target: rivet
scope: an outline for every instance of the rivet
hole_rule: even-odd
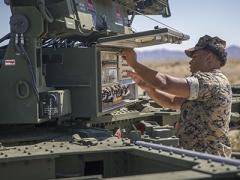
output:
[[[50,150],[46,149],[45,149],[46,152]]]
[[[103,144],[102,140],[100,143],[101,144]]]
[[[198,164],[197,168],[201,168],[200,164],[199,166]]]
[[[66,149],[69,150],[71,148],[67,147]]]
[[[160,149],[157,151],[160,153],[163,151]]]
[[[52,145],[52,147],[55,147],[55,145]]]
[[[21,151],[20,147],[19,149],[18,147],[18,151]]]
[[[216,172],[216,169],[211,170],[214,172]]]
[[[150,147],[147,149],[150,151],[153,149]]]
[[[7,153],[6,155],[5,153],[4,157],[8,157]]]
[[[209,158],[207,162],[210,163],[213,161],[210,159]]]
[[[25,150],[28,150],[30,148],[26,147],[25,146]]]
[[[226,164],[223,162],[222,161],[221,166],[224,166]]]
[[[194,160],[198,160],[198,157],[194,157]]]
[[[107,144],[107,146],[110,146],[110,144]]]
[[[0,155],[4,155],[3,151],[2,153],[1,151]]]
[[[114,141],[115,145],[117,142],[118,141]]]
[[[225,169],[228,171],[230,171],[230,168],[228,167]]]
[[[211,164],[210,167],[214,167],[214,164]]]
[[[182,154],[181,157],[184,158],[185,156],[185,154]]]
[[[61,146],[60,144],[60,148],[63,148],[62,144]]]
[[[29,153],[28,151],[28,155],[31,155],[30,151]]]
[[[23,153],[27,153],[26,149],[25,151],[24,149]]]
[[[141,146],[137,147],[140,149],[143,147]]]
[[[172,153],[170,150],[169,155],[173,155],[173,151]]]
[[[41,145],[39,148],[40,149],[42,149]]]
[[[52,151],[51,149],[50,153],[54,153],[53,149]]]

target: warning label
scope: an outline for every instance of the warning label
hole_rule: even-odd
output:
[[[5,66],[15,66],[16,64],[16,63],[15,59],[8,59],[10,60],[5,60]]]

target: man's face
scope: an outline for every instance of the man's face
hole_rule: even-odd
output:
[[[204,49],[200,49],[200,50],[195,51],[192,57],[192,59],[189,63],[190,65],[190,69],[191,73],[196,73],[198,71],[204,72],[206,68],[207,63],[206,60],[209,53],[205,50]]]

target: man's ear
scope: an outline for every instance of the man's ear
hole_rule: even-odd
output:
[[[206,55],[206,62],[207,64],[211,64],[212,62],[212,58],[213,58],[211,53],[209,51]]]

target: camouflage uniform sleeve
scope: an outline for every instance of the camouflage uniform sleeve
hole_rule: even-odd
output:
[[[188,100],[194,100],[198,98],[199,90],[199,82],[197,78],[195,77],[187,77],[186,79],[189,86],[190,92],[190,96],[189,94]]]
[[[212,77],[209,75],[211,74],[199,72],[193,75],[193,77],[197,78],[199,83],[199,90],[197,100],[201,101],[205,101],[209,100],[212,96],[212,88],[213,88],[215,84]]]

